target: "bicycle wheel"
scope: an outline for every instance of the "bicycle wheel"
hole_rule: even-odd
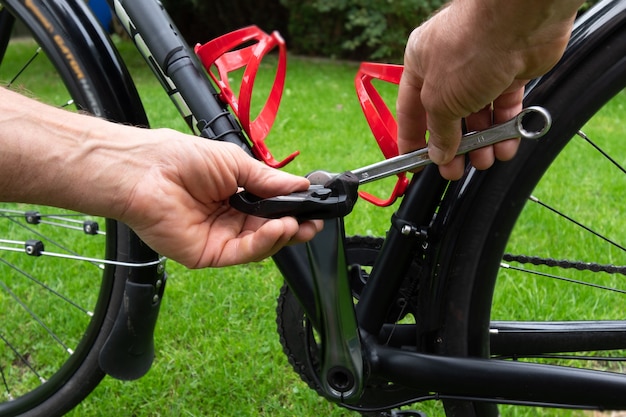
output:
[[[435,336],[438,353],[445,355],[491,357],[589,368],[620,372],[624,360],[626,325],[623,314],[626,262],[623,192],[626,182],[623,116],[626,105],[626,31],[621,23],[604,31],[602,44],[581,59],[574,54],[566,54],[562,65],[528,90],[525,102],[545,106],[553,116],[553,126],[548,136],[534,144],[524,142],[514,161],[497,165],[485,172],[468,171],[467,177],[457,185],[457,191],[442,217],[445,231],[436,265],[442,266],[435,274],[445,277],[447,292],[444,297],[445,312],[440,330]],[[465,401],[444,401],[448,417],[498,416],[497,407],[486,403]],[[613,2],[623,15],[625,5]],[[559,411],[551,409],[547,415],[556,415]],[[537,415],[537,410],[531,409],[528,415]],[[603,404],[589,404],[601,409]],[[588,133],[578,135],[579,128]]]
[[[104,375],[98,364],[98,355],[117,316],[126,280],[139,273],[136,262],[151,263],[151,267],[142,269],[141,273],[156,276],[158,256],[144,246],[127,227],[109,219],[100,219],[50,207],[32,207],[19,204],[0,204],[0,211],[0,354],[0,415],[53,416],[64,414],[92,391]],[[54,105],[77,109],[128,123],[147,124],[145,115],[128,76],[113,54],[112,48],[82,2],[49,1],[33,2],[2,1],[0,12],[0,77],[3,86]],[[12,29],[17,34],[10,40]]]

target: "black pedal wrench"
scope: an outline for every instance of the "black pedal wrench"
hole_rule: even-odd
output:
[[[308,190],[287,195],[268,198],[262,198],[244,190],[232,196],[229,200],[230,205],[234,208],[247,214],[265,218],[278,218],[288,216],[294,217],[301,221],[315,219],[329,219],[343,217],[351,212],[358,198],[359,179],[352,172],[348,171],[341,174],[334,176],[322,185],[312,184]]]

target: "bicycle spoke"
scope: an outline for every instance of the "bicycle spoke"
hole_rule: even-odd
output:
[[[600,153],[616,167],[620,170],[626,175],[626,169],[621,165],[612,157],[599,146],[594,142],[582,131],[578,131],[577,135],[582,138]]]
[[[34,228],[39,225],[44,225],[71,230],[80,231],[87,235],[100,235],[105,236],[106,232],[99,229],[98,223],[91,220],[80,220],[72,219],[72,217],[79,217],[85,215],[76,213],[64,214],[44,214],[34,211],[23,211],[7,209],[0,209],[0,219],[3,218],[28,232],[30,237],[35,236],[39,239],[28,239],[49,243],[56,248],[61,250],[66,253],[60,253],[41,250],[35,255],[42,255],[79,261],[83,261],[91,263],[100,269],[106,264],[140,268],[152,266],[162,263],[165,259],[144,263],[130,263],[83,256],[60,242],[52,239],[49,235],[40,232]],[[36,254],[28,253],[28,248],[24,249],[29,241],[20,241],[4,239],[0,239],[0,244],[5,244],[5,246],[0,246],[0,250],[11,252],[24,252],[30,255]],[[43,219],[51,219],[56,221],[41,220]],[[19,220],[26,220],[25,224]]]
[[[0,338],[4,343],[13,353],[17,358],[20,363],[25,366],[43,383],[47,380],[39,374],[35,368],[34,368],[29,360],[21,354],[18,351],[14,345],[10,343],[10,341],[0,332]],[[10,390],[8,386],[6,386],[7,391],[10,396]]]
[[[30,67],[30,66],[40,54],[41,52],[41,47],[38,47],[35,52],[32,56],[17,72],[13,77],[7,84],[5,87],[10,88],[14,82],[16,82],[19,77],[23,74],[26,69]]]
[[[41,224],[45,224],[57,227],[60,227],[72,230],[83,230],[78,228],[59,224],[54,222],[32,221],[32,222],[27,220],[27,225],[17,220],[16,216],[6,216],[0,213],[0,217],[5,218],[9,221],[30,233],[43,239],[52,244],[56,247],[65,251],[69,253],[78,254],[71,250],[62,244],[56,241],[51,239],[49,236],[45,235],[34,228],[33,225]]]
[[[80,306],[75,302],[52,288],[17,266],[0,257],[0,263],[4,264],[22,276],[28,279],[43,288],[48,292],[54,295],[69,304],[81,311],[88,316],[92,317],[94,313]]]
[[[28,224],[33,225],[44,224],[74,230],[82,231],[86,234],[91,235],[106,235],[106,232],[100,230],[97,222],[92,220],[77,220],[72,217],[85,217],[85,215],[80,213],[56,214],[44,214],[34,211],[23,211],[4,209],[0,209],[0,216],[25,228],[26,226],[19,222],[18,219],[24,219]],[[57,220],[51,221],[45,219]]]
[[[103,260],[95,259],[89,259],[81,257],[79,253],[71,249],[65,245],[51,238],[48,234],[44,234],[32,227],[42,224],[73,230],[79,230],[83,231],[87,226],[91,227],[97,232],[98,227],[87,224],[80,228],[71,225],[59,224],[55,222],[50,222],[39,220],[42,218],[48,218],[51,216],[43,216],[39,214],[36,215],[30,214],[35,212],[22,212],[12,211],[13,215],[7,215],[8,210],[4,210],[4,213],[0,212],[0,218],[4,218],[21,228],[25,230],[29,233],[29,239],[33,235],[70,255],[58,255],[58,257],[64,256],[69,258],[73,257],[78,260],[88,260],[96,267],[102,269],[103,264]],[[19,245],[20,249],[13,247],[1,246],[0,250],[11,251],[23,251],[26,242],[18,241],[10,241],[0,239],[0,243],[8,243],[14,245]],[[17,219],[25,219],[27,224],[22,223]],[[56,216],[52,217],[59,219],[62,217]],[[81,223],[75,219],[71,221]],[[21,214],[19,217],[15,215],[17,213]]]
[[[47,326],[40,317],[31,310],[22,299],[15,294],[3,281],[0,281],[0,285],[9,296],[21,306],[23,310],[45,330],[58,344],[62,346],[65,351],[70,354],[73,354],[73,349],[70,348]]]
[[[545,203],[535,196],[530,196],[529,201],[536,203],[552,212],[576,225],[581,228],[589,232],[610,244],[621,250],[626,252],[626,248],[613,240],[594,230],[590,227],[576,220],[572,217],[557,209]]]
[[[7,382],[7,379],[4,372],[4,368],[0,365],[0,376],[2,380],[3,385],[5,389],[6,397],[9,401],[14,400]]]
[[[42,52],[42,47],[37,47],[35,51],[20,68],[16,70],[12,78],[5,84],[5,88],[11,88],[26,71],[26,70],[30,68],[41,54]],[[61,108],[66,108],[74,104],[74,100],[70,98],[66,100],[63,104],[57,106]]]
[[[120,266],[139,268],[143,268],[164,264],[165,258],[153,261],[141,263],[135,262],[130,262],[116,261],[98,258],[87,257],[76,255],[59,253],[44,251],[39,251],[36,255],[27,253],[29,250],[27,246],[26,251],[24,249],[28,242],[22,241],[12,241],[0,239],[0,243],[7,243],[16,245],[15,247],[5,246],[0,246],[0,250],[3,250],[11,252],[25,252],[30,256],[47,256],[72,260],[88,262],[98,266],[101,270],[105,264]]]

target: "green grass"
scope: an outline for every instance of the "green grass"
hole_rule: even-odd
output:
[[[169,279],[156,332],[156,358],[150,373],[136,382],[122,382],[107,378],[70,416],[350,416],[355,414],[336,407],[321,399],[305,385],[291,369],[282,353],[275,329],[275,300],[283,280],[270,260],[238,267],[190,271],[172,262],[168,263]],[[359,65],[352,63],[290,57],[286,87],[278,119],[267,141],[278,160],[297,149],[302,153],[286,170],[301,175],[316,169],[338,172],[378,161],[381,155],[362,115],[352,82]],[[616,182],[614,173],[589,162],[590,152],[585,145],[576,143],[552,172],[556,180],[542,184],[536,195],[564,207],[576,207],[577,216],[607,230],[624,244],[624,219],[615,214],[620,208],[622,199],[608,200],[605,193],[624,189],[624,182]],[[600,299],[591,289],[583,297],[541,280],[504,271],[497,297],[495,315],[511,319],[580,317],[581,312],[595,311],[600,316],[609,316],[622,305],[619,298]],[[585,237],[529,205],[508,249],[513,252],[624,264],[624,255]],[[143,61],[128,43],[119,43],[120,48],[138,86],[152,126],[173,128],[183,131],[188,130],[158,83],[149,73]],[[386,231],[393,208],[381,209],[360,201],[347,222],[347,232],[380,236]],[[602,141],[626,135],[618,120],[626,105],[626,95],[620,94],[598,121],[585,130],[592,138]],[[37,84],[46,85],[45,91],[38,90],[33,94],[42,94],[55,104],[63,101],[59,85],[48,82],[51,69],[42,61],[41,69],[31,74]],[[270,57],[258,79],[260,91],[253,101],[257,110],[265,94],[275,61]],[[390,183],[372,183],[368,190],[383,195],[390,191]],[[538,410],[521,408],[506,415],[535,416]],[[381,86],[389,103],[393,104],[394,87]],[[425,405],[428,416],[442,416],[438,406]],[[626,142],[612,141],[609,146],[623,146]],[[0,70],[0,80],[7,77],[4,68]],[[615,152],[626,156],[626,150],[616,148]],[[555,415],[553,409],[543,415]]]
[[[553,165],[533,194],[542,201],[572,216],[577,220],[621,245],[625,242],[625,221],[622,215],[624,182],[622,173],[613,165],[602,161],[597,152],[581,138],[575,137]],[[615,318],[615,307],[621,304],[622,295],[590,288],[580,289],[543,278],[524,275],[507,271],[501,285],[507,285],[501,293],[501,315],[528,319],[575,318],[583,311],[587,311],[587,318]],[[528,203],[510,241],[507,250],[514,253],[605,264],[625,265],[626,261],[624,252],[556,215],[549,213],[536,204]],[[626,137],[626,127],[621,123],[616,122],[626,108],[626,93],[622,92],[609,105],[605,106],[583,130],[593,141],[617,157],[617,163],[625,166],[626,142],[619,139]],[[569,277],[624,289],[623,276],[582,272],[570,272]],[[569,302],[545,303],[557,294]],[[530,287],[540,287],[540,298]],[[544,272],[555,272],[545,268],[537,268]]]

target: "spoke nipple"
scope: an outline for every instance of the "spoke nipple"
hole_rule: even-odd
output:
[[[25,219],[28,224],[39,224],[41,220],[41,216],[39,212],[35,211],[29,211],[25,213]]]
[[[98,234],[99,228],[99,226],[97,222],[88,220],[83,223],[83,229],[84,233],[90,235],[94,235]]]
[[[43,251],[44,251],[44,247],[43,242],[42,242],[38,240],[29,240],[25,242],[25,251],[27,255],[34,256],[41,256]]]

